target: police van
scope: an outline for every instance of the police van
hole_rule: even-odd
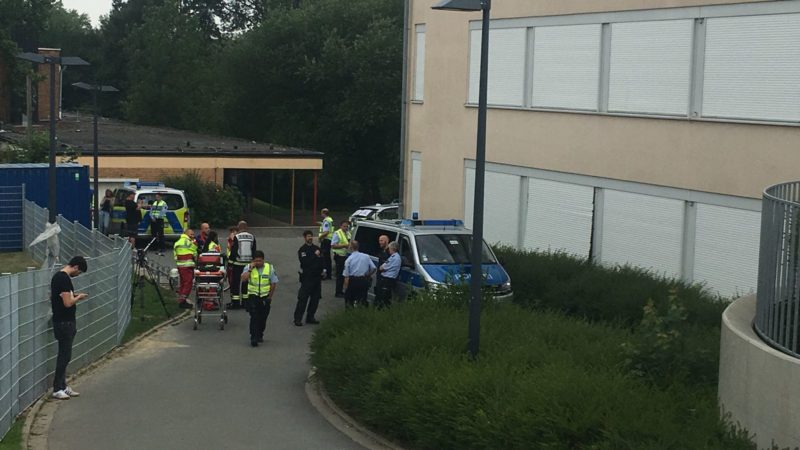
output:
[[[377,265],[378,256],[381,251],[378,242],[379,235],[388,235],[390,241],[398,241],[402,264],[399,281],[413,289],[433,288],[450,284],[469,283],[470,278],[472,237],[471,231],[465,228],[461,220],[413,220],[405,219],[394,221],[360,221],[353,232],[353,239],[359,242],[359,250],[369,255]],[[504,268],[499,264],[491,248],[483,242],[483,263],[484,285],[491,287],[495,297],[501,299],[508,299],[512,297],[511,280]]]
[[[177,239],[189,226],[190,216],[185,194],[182,190],[166,187],[162,182],[138,182],[136,183],[127,183],[114,191],[114,205],[112,213],[112,227],[118,230],[124,227],[126,217],[125,202],[130,193],[134,193],[134,201],[141,205],[140,213],[141,217],[138,227],[138,234],[142,236],[151,234],[150,226],[151,222],[149,207],[155,200],[155,195],[160,194],[162,199],[167,205],[167,212],[164,218],[164,237],[170,239]]]

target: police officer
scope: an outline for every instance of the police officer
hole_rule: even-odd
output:
[[[390,255],[388,249],[388,245],[390,240],[388,235],[383,234],[378,237],[378,242],[380,250],[377,256],[378,258],[376,280],[377,282],[374,288],[373,288],[376,300],[376,302],[379,295],[378,289],[382,275],[381,267],[388,259]]]
[[[334,229],[333,222],[333,218],[329,216],[329,210],[325,208],[320,211],[323,218],[319,230],[318,238],[320,245],[322,254],[325,279],[332,279],[331,254],[331,240]]]
[[[321,280],[324,263],[320,247],[313,244],[313,233],[309,230],[303,231],[304,244],[298,251],[298,257],[300,264],[300,279],[301,285],[299,289],[297,302],[294,314],[294,326],[303,326],[302,319],[305,312],[307,324],[319,324],[315,317],[321,295]]]
[[[336,282],[335,297],[340,298],[344,298],[343,277],[344,264],[348,254],[347,249],[352,238],[349,229],[349,221],[343,220],[340,225],[340,228],[333,233],[333,237],[331,243],[332,250],[336,264],[336,273],[337,271]]]
[[[244,267],[240,278],[247,284],[248,302],[248,310],[250,314],[250,343],[252,347],[257,347],[263,340],[267,320],[271,307],[271,303],[277,287],[278,279],[274,266],[264,261],[264,251],[256,250],[253,255],[251,263]]]
[[[375,292],[375,304],[379,309],[390,306],[392,297],[401,268],[401,259],[398,250],[399,246],[396,241],[388,244],[387,248],[390,256],[385,262],[379,265],[378,270],[380,274],[377,281]]]
[[[195,262],[197,258],[197,248],[194,239],[194,233],[192,229],[187,229],[174,244],[174,257],[180,278],[180,283],[178,291],[179,308],[191,308],[191,304],[187,301],[191,293],[194,272]]]
[[[232,269],[232,275],[230,291],[231,297],[230,309],[240,309],[242,305],[242,301],[246,300],[247,286],[246,282],[242,280],[241,276],[245,267],[251,262],[256,251],[256,241],[254,236],[247,231],[247,223],[244,221],[240,221],[237,228],[238,232],[234,237],[231,248],[230,258]]]
[[[344,264],[343,274],[344,276],[345,300],[346,308],[352,308],[356,303],[368,307],[367,296],[371,276],[376,272],[376,268],[369,255],[359,252],[359,245],[357,241],[351,241],[349,245],[351,253],[347,258]]]
[[[149,206],[151,223],[151,236],[157,239],[156,243],[156,247],[160,256],[163,256],[165,247],[164,238],[164,219],[167,213],[167,203],[162,198],[160,193],[156,193],[154,202]]]

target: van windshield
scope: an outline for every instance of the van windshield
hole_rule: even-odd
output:
[[[472,235],[466,234],[436,234],[434,235],[420,235],[416,237],[416,244],[421,264],[469,264],[471,256]],[[496,263],[496,261],[485,242],[483,242],[482,263],[486,264]]]
[[[168,193],[161,193],[162,200],[164,200],[167,205],[168,210],[173,211],[184,207],[183,199],[180,194]],[[138,200],[142,200],[144,206],[151,205],[155,200],[155,193],[142,193],[138,195]]]

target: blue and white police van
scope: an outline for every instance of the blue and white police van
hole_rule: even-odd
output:
[[[399,281],[414,289],[428,289],[450,284],[466,283],[470,282],[472,236],[471,231],[465,228],[461,220],[415,220],[406,219],[394,221],[359,221],[352,236],[359,244],[361,252],[371,256],[376,265],[380,251],[378,240],[381,235],[387,235],[390,241],[398,241],[402,264]],[[496,298],[509,300],[513,295],[510,277],[498,261],[491,248],[484,241],[483,246],[483,265],[484,285],[490,286]]]

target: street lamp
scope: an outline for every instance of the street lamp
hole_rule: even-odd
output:
[[[49,144],[48,198],[49,222],[52,224],[56,223],[57,208],[56,199],[56,118],[55,95],[56,85],[55,78],[57,65],[62,66],[86,66],[90,65],[88,62],[78,57],[67,57],[47,55],[26,52],[15,55],[17,58],[39,64],[46,64],[50,65],[50,84],[49,107],[50,111],[49,120],[50,135]]]
[[[107,85],[92,85],[82,82],[72,83],[75,87],[92,92],[93,102],[93,174],[94,180],[93,184],[94,194],[93,222],[95,228],[100,229],[99,224],[99,209],[100,205],[99,200],[98,165],[98,105],[97,101],[98,93],[107,92],[119,92],[115,87]]]
[[[469,352],[474,359],[477,355],[479,348],[481,301],[481,292],[483,276],[482,264],[484,204],[485,166],[486,138],[487,95],[489,27],[490,21],[491,0],[443,0],[431,8],[435,10],[466,11],[482,11],[482,31],[481,42],[477,142],[474,193],[470,288],[471,296],[469,311]]]

